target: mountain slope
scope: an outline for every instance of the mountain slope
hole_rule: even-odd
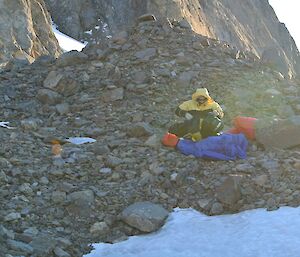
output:
[[[211,95],[224,109],[226,127],[230,127],[232,118],[237,115],[252,116],[262,118],[292,116],[299,113],[299,84],[291,80],[286,80],[277,72],[262,64],[258,59],[250,58],[224,43],[195,34],[191,30],[172,25],[166,20],[161,23],[150,21],[142,22],[123,35],[111,39],[101,44],[91,44],[82,51],[65,53],[58,59],[47,57],[40,58],[28,66],[11,65],[0,71],[0,107],[3,112],[1,120],[10,122],[12,129],[0,128],[0,201],[0,255],[25,256],[65,256],[80,257],[89,251],[88,244],[101,241],[112,242],[120,241],[140,232],[120,221],[120,214],[128,205],[140,201],[149,201],[160,204],[170,211],[175,207],[191,207],[210,215],[239,212],[246,209],[261,208],[273,210],[283,205],[300,206],[299,148],[283,150],[265,150],[255,142],[249,142],[248,159],[225,162],[197,159],[161,145],[160,138],[175,120],[174,111],[177,105],[190,98],[196,88],[204,86],[208,88]],[[66,142],[66,137],[88,136],[98,140],[93,144],[76,145]],[[61,156],[53,156],[61,151]]]
[[[112,34],[125,29],[130,25],[132,25],[137,17],[142,14],[148,12],[152,13],[159,18],[165,18],[181,20],[184,19],[188,22],[184,26],[191,26],[194,31],[205,36],[227,42],[238,49],[250,51],[254,54],[260,57],[264,61],[275,67],[283,74],[287,77],[294,77],[300,73],[300,60],[299,53],[295,44],[284,24],[280,23],[273,10],[267,0],[249,0],[245,1],[227,0],[155,0],[151,1],[131,0],[118,1],[112,0],[106,1],[98,0],[90,1],[76,0],[76,2],[67,0],[63,1],[59,1],[45,0],[54,19],[62,31],[76,38],[85,38],[98,41],[105,36]],[[83,31],[93,31],[93,36],[90,36]]]

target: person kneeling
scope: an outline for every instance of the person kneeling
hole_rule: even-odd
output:
[[[177,123],[173,125],[169,128],[168,132],[174,134],[179,137],[190,139],[194,141],[198,141],[205,138],[209,136],[215,136],[219,135],[222,130],[224,126],[221,119],[224,115],[223,111],[219,104],[212,99],[209,95],[207,88],[199,88],[192,96],[192,100],[185,101],[180,105],[176,108],[175,114],[180,117],[184,117],[187,119],[183,122]]]

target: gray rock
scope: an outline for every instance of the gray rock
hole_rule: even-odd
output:
[[[63,104],[59,104],[54,107],[56,107],[56,111],[61,115],[69,113],[70,109],[70,107],[68,103],[61,103]]]
[[[33,68],[34,67],[47,67],[54,63],[55,61],[55,57],[47,54],[48,55],[42,55],[35,59],[34,63],[31,64]]]
[[[40,89],[37,94],[37,98],[42,104],[46,104],[53,105],[60,103],[62,100],[62,96],[59,94],[51,90],[47,89]]]
[[[29,183],[25,183],[23,184],[18,188],[20,192],[26,195],[29,195],[33,193],[33,189],[32,189],[30,184]]]
[[[79,191],[71,193],[67,196],[67,199],[68,201],[77,205],[88,204],[92,204],[94,201],[94,192],[91,190],[86,190],[82,191]]]
[[[60,245],[64,248],[70,247],[72,244],[72,243],[69,239],[60,237],[59,237],[57,238],[56,239],[56,240],[58,243]]]
[[[135,124],[134,124],[130,127],[127,130],[127,135],[131,137],[139,137],[150,136],[154,134],[153,128],[147,123],[143,122],[139,122]]]
[[[207,210],[211,207],[211,201],[213,200],[209,199],[199,199],[201,200],[197,200],[199,201],[197,202],[200,208]]]
[[[22,242],[9,239],[7,241],[8,246],[9,244],[10,249],[23,252],[27,254],[29,254],[33,253],[33,247],[28,244]]]
[[[81,52],[79,52],[75,50],[72,51],[68,52],[67,52],[61,55],[60,58],[57,59],[56,64],[58,67],[62,67],[74,65],[83,63],[83,62],[87,61],[88,57],[87,55]]]
[[[179,26],[184,29],[190,29],[191,31],[192,27],[188,21],[184,19],[180,21],[179,22]]]
[[[59,247],[55,247],[54,251],[55,255],[55,256],[60,257],[71,257],[71,255]]]
[[[11,213],[10,213],[4,217],[4,221],[13,221],[19,219],[21,219],[21,214],[17,212],[13,212]]]
[[[254,168],[251,164],[247,163],[242,163],[244,164],[240,164],[236,165],[236,170],[240,172],[244,172],[251,173],[254,169]]]
[[[102,135],[106,135],[104,134],[106,133],[104,128],[100,128],[96,127],[95,128],[91,128],[86,131],[86,135],[90,137],[95,138]]]
[[[192,71],[188,71],[186,72],[182,72],[179,77],[177,83],[179,84],[177,85],[187,86],[196,75],[196,73]]]
[[[147,77],[147,73],[144,71],[135,71],[132,76],[133,81],[137,84],[142,84],[146,82],[148,78]]]
[[[111,102],[121,100],[124,98],[124,89],[122,88],[115,88],[117,89],[113,89],[108,91],[104,94],[103,95],[103,101],[106,102]]]
[[[54,191],[52,194],[52,201],[55,203],[64,203],[66,199],[66,193],[64,192],[58,191]]]
[[[41,125],[41,120],[36,119],[32,118],[27,118],[29,119],[21,120],[21,125],[23,129],[33,131],[38,129],[39,125],[40,123]]]
[[[34,252],[37,256],[46,256],[50,254],[54,249],[56,245],[56,242],[49,234],[41,233],[32,240],[29,245],[33,248]]]
[[[155,56],[156,56],[156,50],[157,52],[156,48],[148,48],[143,50],[142,50],[135,53],[135,57],[139,59],[147,61]]]
[[[163,208],[162,206],[148,202],[139,202],[134,204],[133,204],[126,208],[122,213],[122,217],[123,221],[127,223],[127,224],[140,230],[140,231],[147,232],[152,232],[160,228],[167,217],[168,215],[168,211]]]
[[[273,198],[269,198],[267,201],[267,209],[268,211],[272,211],[278,209],[278,206],[275,199]]]
[[[0,171],[0,182],[5,182],[6,184],[9,180],[9,177],[6,175],[7,174],[3,172],[5,171]]]
[[[31,227],[27,229],[25,229],[23,233],[26,234],[30,235],[35,236],[39,233],[39,230],[35,227]]]
[[[280,166],[279,165],[278,160],[268,159],[262,159],[264,160],[260,160],[259,162],[262,167],[267,170],[270,171],[278,170]]]
[[[107,233],[109,229],[108,224],[107,226],[106,222],[102,221],[103,222],[97,222],[92,225],[89,231],[90,231],[91,234],[95,234],[99,235]]]
[[[210,211],[212,215],[218,215],[223,213],[224,209],[223,210],[223,205],[221,203],[217,202],[216,202],[214,203],[213,203]]]
[[[128,38],[128,32],[126,31],[122,31],[113,36],[112,41],[116,44],[121,45],[125,44]]]
[[[104,155],[110,153],[110,150],[108,146],[103,144],[104,143],[99,142],[99,143],[97,142],[93,144],[93,152],[97,155]]]
[[[149,167],[149,170],[151,170],[153,174],[154,173],[156,175],[161,175],[165,170],[165,168],[158,163],[156,162],[152,162]]]
[[[43,86],[46,88],[50,89],[55,90],[55,89],[60,81],[64,76],[60,72],[56,71],[51,71],[46,78],[43,83]]]
[[[254,181],[257,185],[261,186],[264,186],[268,180],[268,176],[266,175],[258,175],[260,176],[256,176],[254,179]]]
[[[157,148],[161,146],[161,140],[158,136],[158,135],[155,134],[151,136],[146,140],[145,145],[148,146],[155,148]]]
[[[216,190],[216,196],[219,201],[224,204],[230,205],[230,206],[234,205],[237,201],[241,199],[240,184],[239,186],[240,181],[240,177],[234,176],[229,176],[229,177],[225,179],[225,180]]]
[[[73,95],[79,91],[80,90],[80,86],[78,82],[76,80],[69,78],[62,78],[59,82],[55,89],[56,92],[64,96],[69,96]]]
[[[112,155],[110,155],[106,158],[105,163],[108,167],[114,168],[121,164],[123,162],[122,159],[119,158]]]
[[[105,174],[111,174],[112,172],[111,168],[101,168],[100,171],[100,173]]]
[[[257,141],[264,145],[264,147],[269,148],[279,148],[284,149],[299,145],[300,145],[300,116],[294,116],[287,119],[267,120],[258,120],[256,123],[256,137]]]
[[[0,237],[7,239],[14,239],[14,232],[10,230],[7,230],[4,226],[0,225]]]

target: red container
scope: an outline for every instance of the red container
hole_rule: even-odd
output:
[[[167,133],[163,136],[162,140],[162,144],[169,147],[176,147],[177,143],[178,143],[179,139],[175,134]]]
[[[253,140],[255,139],[255,123],[257,120],[256,118],[250,117],[246,117],[238,116],[233,119],[233,123],[234,127],[226,132],[227,133],[232,134],[236,134],[243,133],[248,139]]]

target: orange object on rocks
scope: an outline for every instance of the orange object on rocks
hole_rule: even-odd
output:
[[[256,118],[250,117],[246,117],[238,116],[234,118],[233,121],[234,128],[231,129],[225,132],[225,133],[232,134],[236,134],[243,133],[248,139],[253,140],[255,139],[255,124],[257,120]]]
[[[51,141],[52,147],[52,152],[54,156],[60,156],[62,151],[62,147],[59,141],[57,140],[53,140]]]
[[[178,143],[179,139],[175,134],[167,133],[163,136],[162,140],[162,144],[169,147],[176,147],[177,143]]]

